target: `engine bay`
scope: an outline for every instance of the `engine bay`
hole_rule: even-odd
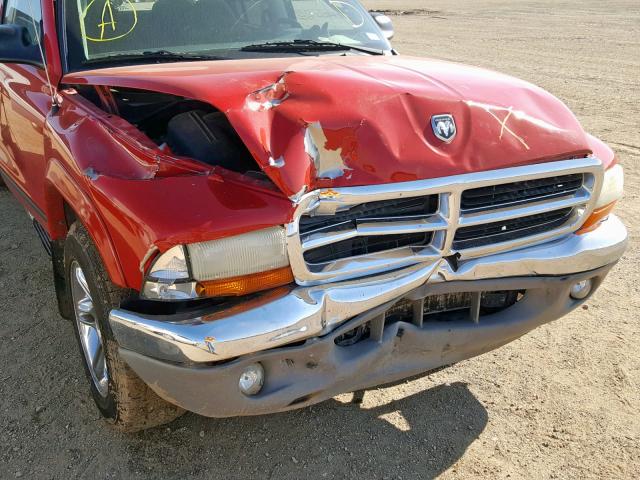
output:
[[[118,116],[133,125],[148,137],[163,153],[191,159],[213,166],[239,173],[267,179],[240,138],[223,113],[206,103],[182,97],[143,90],[97,86],[78,85],[74,87],[81,96],[109,114]]]

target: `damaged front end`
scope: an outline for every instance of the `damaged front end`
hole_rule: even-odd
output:
[[[51,162],[48,177],[59,186],[71,181],[84,184],[108,231],[123,273],[122,280],[113,279],[115,283],[141,292],[144,298],[172,300],[171,293],[183,290],[182,301],[188,288],[178,276],[172,284],[156,285],[155,290],[143,284],[153,265],[178,245],[195,245],[225,237],[241,235],[253,230],[284,224],[289,220],[293,206],[262,171],[223,114],[209,104],[180,96],[138,89],[77,84],[69,85],[60,92],[61,107],[49,117]],[[203,293],[207,286],[193,284],[190,289],[196,299],[210,296]],[[70,165],[76,180],[68,179],[65,165]],[[162,299],[157,293],[161,287],[169,293]],[[84,211],[81,207],[78,211],[81,219]],[[286,283],[293,281],[289,273]]]
[[[486,352],[576,308],[592,294],[625,249],[627,234],[618,218],[601,213],[620,196],[612,152],[584,132],[568,109],[542,90],[504,76],[444,63],[412,59],[363,57],[347,59],[268,58],[254,63],[198,62],[157,66],[123,67],[66,75],[63,105],[50,119],[54,151],[70,152],[106,224],[123,270],[124,284],[140,295],[110,313],[110,324],[127,362],[162,398],[204,415],[225,416],[280,411],[312,404],[337,393],[391,381]],[[456,138],[438,130],[431,117],[451,118]],[[571,296],[574,285],[589,285],[581,297]],[[223,399],[213,393],[222,387],[230,394]],[[246,388],[248,378],[262,378]]]
[[[211,174],[215,166],[242,174],[252,174],[259,179],[261,170],[223,114],[207,103],[179,96],[143,90],[103,86],[75,85],[62,91],[70,105],[55,115],[73,121],[75,116],[74,128],[83,127],[82,123],[89,122],[93,128],[105,128],[118,144],[128,150],[131,155],[118,161],[95,154],[84,170],[94,177],[104,174],[113,177],[129,179],[148,180],[153,178],[194,174]],[[88,110],[84,116],[74,109],[75,102]],[[270,182],[263,176],[265,184]]]
[[[270,413],[308,406],[340,393],[393,381],[480,354],[504,344],[545,323],[560,318],[586,301],[623,253],[627,239],[626,229],[616,217],[610,215],[601,228],[582,232],[581,227],[596,209],[607,180],[599,160],[587,158],[395,185],[322,190],[303,195],[286,229],[286,249],[272,256],[263,246],[254,249],[253,265],[285,255],[298,285],[291,284],[224,304],[168,314],[151,314],[124,307],[110,312],[110,324],[126,361],[160,396],[191,411],[214,417]],[[505,186],[522,191],[517,205],[478,214],[474,194],[500,190]],[[227,245],[209,258],[209,266],[241,246]],[[425,243],[397,244],[418,232]],[[549,186],[564,194],[546,199]],[[222,387],[227,396],[214,395]]]
[[[149,314],[124,307],[110,312],[110,323],[124,359],[159,396],[188,410],[211,417],[265,414],[304,407],[327,399],[339,393],[369,388],[450,364],[478,355],[510,342],[538,326],[560,318],[587,301],[622,254],[626,245],[626,229],[616,217],[609,217],[604,226],[583,235],[568,234],[549,243],[454,262],[448,258],[425,258],[418,264],[360,278],[305,286],[285,286],[223,304],[164,314]],[[574,294],[577,285],[581,285],[581,295]]]

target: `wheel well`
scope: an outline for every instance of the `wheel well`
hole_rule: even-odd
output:
[[[75,212],[69,204],[63,199],[63,208],[66,227],[67,233],[71,226],[79,219]]]
[[[59,312],[62,317],[69,320],[73,319],[73,310],[71,292],[67,280],[65,272],[64,249],[67,235],[72,225],[78,221],[78,216],[70,205],[61,196],[63,219],[57,221],[57,237],[51,241],[51,254],[54,285],[57,299]]]

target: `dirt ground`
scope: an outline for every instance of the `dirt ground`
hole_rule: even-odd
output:
[[[166,479],[203,478],[433,478],[638,478],[640,474],[640,381],[639,272],[640,196],[640,5],[638,1],[472,0],[441,2],[410,0],[367,1],[366,6],[392,10],[397,33],[394,46],[403,53],[465,62],[513,74],[544,87],[566,102],[589,130],[615,147],[627,172],[626,198],[617,211],[630,228],[631,243],[628,252],[586,309],[582,309],[503,348],[438,373],[389,388],[368,391],[362,405],[349,403],[350,394],[298,412],[251,418],[216,420],[189,414],[169,426],[133,435],[118,434],[102,423],[88,395],[71,325],[57,316],[49,264],[24,212],[4,189],[0,192],[0,478],[155,478]]]

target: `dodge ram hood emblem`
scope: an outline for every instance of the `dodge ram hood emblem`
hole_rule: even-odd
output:
[[[457,131],[455,122],[453,116],[449,114],[432,115],[431,122],[433,131],[436,137],[444,142],[449,143],[455,138]]]

